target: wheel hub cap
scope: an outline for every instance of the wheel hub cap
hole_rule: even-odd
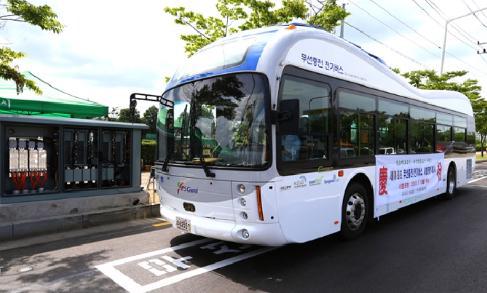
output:
[[[347,203],[346,210],[346,218],[347,224],[350,229],[354,231],[359,229],[362,224],[364,220],[366,211],[365,204],[364,200],[360,194],[356,193],[351,196],[350,197]]]

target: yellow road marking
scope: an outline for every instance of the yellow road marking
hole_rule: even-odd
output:
[[[154,227],[164,227],[169,226],[172,224],[166,221],[163,222],[154,224],[151,225]]]

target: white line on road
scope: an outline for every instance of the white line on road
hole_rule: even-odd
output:
[[[96,266],[96,268],[111,279],[120,286],[126,290],[130,292],[143,292],[142,290],[142,286],[137,283],[133,280],[116,269],[112,266],[108,264],[104,264],[102,265]]]
[[[100,265],[96,266],[97,269],[110,278],[121,287],[130,292],[142,292],[142,286],[137,283],[133,280],[116,269],[115,270],[115,266],[121,265],[130,262],[170,252],[194,246],[212,241],[212,239],[205,238],[203,239],[185,243],[168,248],[137,255],[113,261]]]
[[[472,180],[467,183],[468,184],[476,182],[481,180],[487,178],[487,176],[485,176],[475,179]]]
[[[141,259],[147,258],[158,255],[176,251],[182,249],[187,248],[212,241],[214,241],[213,239],[205,238],[203,239],[185,243],[179,245],[150,252],[133,256],[117,260],[104,264],[105,265],[116,266]]]
[[[230,258],[219,261],[213,264],[190,271],[167,278],[141,287],[141,291],[136,292],[148,292],[166,286],[171,285],[192,277],[215,270],[221,268],[231,265],[235,263],[270,251],[276,249],[272,247],[270,248],[263,248],[240,255]]]
[[[142,286],[128,276],[119,271],[114,267],[131,262],[187,248],[213,241],[216,240],[206,238],[199,240],[185,243],[172,247],[133,256],[113,261],[100,265],[96,266],[96,268],[124,289],[130,292],[148,292],[159,288],[177,283],[186,279],[228,266],[241,261],[248,259],[275,249],[276,248],[262,248],[229,258],[221,260],[212,264],[176,275]],[[224,242],[219,241],[214,244],[223,243]]]

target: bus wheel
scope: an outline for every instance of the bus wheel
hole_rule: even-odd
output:
[[[448,169],[447,178],[447,185],[445,194],[445,198],[447,199],[451,199],[455,196],[456,192],[456,175],[455,168],[452,166],[451,165]]]
[[[369,216],[369,201],[366,188],[362,185],[357,183],[351,183],[346,190],[342,207],[342,221],[340,235],[345,239],[353,239],[359,236],[365,229]]]

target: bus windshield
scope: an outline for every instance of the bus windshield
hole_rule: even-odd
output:
[[[159,160],[175,163],[192,164],[201,164],[201,156],[205,164],[219,166],[248,167],[261,167],[267,164],[270,157],[268,147],[269,140],[266,125],[265,101],[267,94],[264,77],[259,74],[241,73],[195,81],[172,89],[164,94],[164,98],[174,101],[174,109],[168,109],[161,105],[157,124],[159,136]]]

